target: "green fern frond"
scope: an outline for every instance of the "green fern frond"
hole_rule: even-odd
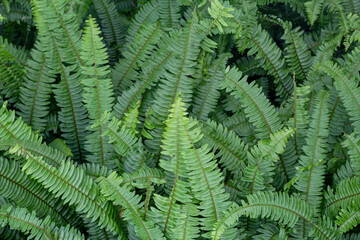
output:
[[[348,148],[349,149],[349,153],[348,151],[351,160],[351,164],[354,169],[354,170],[359,171],[360,169],[360,137],[356,137],[355,134],[355,133],[354,133],[350,135],[345,134],[346,138],[346,139],[342,144],[343,146]]]
[[[220,96],[219,90],[219,86],[221,82],[224,78],[224,73],[225,67],[227,60],[232,56],[229,54],[221,54],[213,63],[207,70],[207,75],[199,85],[198,85],[194,94],[194,99],[193,112],[197,119],[201,121],[205,121],[208,119],[208,115],[215,109],[217,102]]]
[[[54,221],[53,223],[48,215],[45,219],[40,219],[36,217],[35,211],[30,213],[24,208],[16,208],[9,205],[5,205],[0,207],[0,225],[9,225],[11,229],[15,229],[28,234],[29,238],[40,239],[55,239],[57,236],[61,239],[72,239],[76,240],[85,239],[84,235],[80,233],[77,229],[72,228],[71,229],[69,225],[65,227],[56,227]]]
[[[248,161],[247,166],[243,171],[243,176],[241,180],[243,183],[243,194],[251,194],[260,191],[265,190],[269,190],[273,187],[270,186],[273,180],[274,167],[276,166],[273,164],[279,160],[278,154],[282,154],[284,150],[287,140],[295,131],[291,129],[285,129],[277,131],[270,135],[270,140],[263,140],[259,141],[257,146],[255,146],[248,152],[247,157]]]
[[[110,121],[111,114],[108,112],[104,112],[101,118],[91,126],[95,128],[101,125],[104,130],[101,135],[109,137],[108,142],[114,145],[114,149],[119,155],[123,156],[130,150],[134,147],[137,141],[135,134],[129,129],[120,121],[113,117]]]
[[[124,207],[123,215],[135,228],[137,235],[140,239],[152,239],[156,240],[165,239],[162,233],[159,228],[155,226],[153,222],[148,220],[144,220],[140,210],[143,206],[140,196],[136,195],[135,193],[130,191],[129,185],[121,186],[123,179],[114,172],[106,178],[102,177],[98,180],[102,195],[104,195],[108,200],[113,201],[114,204]]]
[[[336,223],[338,226],[338,230],[342,233],[346,232],[352,229],[358,225],[359,223],[360,225],[360,212],[356,206],[355,208],[347,209],[341,209],[338,216],[337,217]]]
[[[61,202],[50,197],[49,196],[47,190],[43,188],[40,184],[28,177],[21,169],[19,165],[16,161],[10,161],[4,158],[0,157],[0,192],[1,196],[11,200],[19,206],[26,208],[31,211],[35,210],[38,217],[51,216],[51,218],[56,224],[63,225],[70,222],[68,216],[71,216],[71,211],[61,206]]]
[[[285,64],[285,60],[282,56],[281,52],[279,48],[272,39],[266,31],[262,29],[260,25],[254,27],[251,39],[250,49],[248,55],[256,54],[256,59],[260,59],[260,64],[270,75],[274,76],[277,87],[276,92],[280,97],[285,98],[291,95],[293,91],[293,83],[289,75],[288,69]]]
[[[242,73],[235,68],[233,68],[229,71],[225,72],[225,80],[221,84],[221,88],[225,89],[238,99],[239,99],[244,107],[245,113],[251,123],[255,126],[256,136],[261,139],[268,139],[271,133],[277,131],[281,128],[281,124],[278,117],[278,114],[275,109],[257,86],[253,82],[249,84],[246,76],[242,78]]]
[[[37,42],[37,43],[31,52],[31,59],[27,60],[25,69],[27,73],[24,77],[22,85],[20,88],[20,100],[21,102],[18,107],[21,111],[20,114],[26,123],[34,130],[43,130],[45,126],[47,121],[45,118],[49,113],[49,109],[48,102],[52,89],[51,85],[55,80],[55,75],[48,62],[50,59],[47,60],[42,52],[40,51],[41,47],[41,43]]]
[[[135,82],[139,79],[139,74],[137,71],[142,64],[148,59],[150,54],[155,48],[155,44],[158,43],[162,35],[162,30],[160,25],[156,24],[152,24],[150,25],[143,25],[139,32],[135,35],[133,41],[128,44],[125,51],[122,52],[125,58],[120,59],[118,63],[116,63],[113,70],[111,74],[113,80],[117,95],[119,95],[123,91],[127,89]]]
[[[159,13],[161,22],[164,27],[169,29],[173,28],[177,29],[180,25],[180,18],[181,20],[180,11],[180,7],[177,0],[157,0],[159,5]]]
[[[108,76],[110,72],[108,62],[105,46],[102,42],[102,38],[99,36],[100,31],[94,19],[90,17],[84,30],[84,34],[82,44],[81,58],[84,65],[82,66],[84,78],[81,83],[84,85],[83,101],[89,113],[90,125],[102,118],[102,114],[106,111],[111,111],[112,109],[114,99],[113,94],[113,88],[111,80]],[[109,166],[112,164],[107,163],[107,159],[111,159],[113,148],[107,143],[107,139],[102,136],[104,130],[100,124],[97,128],[91,128],[92,133],[86,136],[87,141],[85,147],[91,154],[87,156],[87,161]]]
[[[283,25],[285,30],[282,38],[286,43],[287,45],[285,49],[286,53],[285,58],[288,65],[289,72],[295,72],[295,77],[298,79],[305,80],[310,69],[312,62],[312,58],[310,53],[307,49],[307,46],[303,38],[303,31],[300,31],[299,27],[292,29],[292,25],[290,21]]]
[[[304,3],[308,19],[309,19],[311,25],[315,25],[314,24],[317,19],[319,15],[322,10],[323,5],[324,1],[325,0],[312,0],[305,3]]]
[[[221,236],[225,229],[237,222],[240,216],[245,215],[254,218],[260,217],[265,218],[269,218],[287,225],[289,227],[293,227],[299,219],[305,220],[307,222],[314,228],[312,234],[317,240],[324,239],[336,239],[336,231],[332,232],[332,230],[317,224],[314,220],[315,210],[304,201],[294,196],[290,196],[280,192],[259,192],[255,194],[247,196],[247,202],[243,201],[241,205],[242,206],[234,205],[226,211],[225,215],[221,220],[220,218],[214,227],[212,234],[212,239],[220,239]]]
[[[97,222],[99,227],[104,228],[117,234],[122,235],[122,231],[115,217],[115,213],[110,203],[104,201],[99,198],[99,189],[91,177],[87,176],[82,168],[76,166],[69,161],[63,161],[60,167],[56,169],[47,164],[40,158],[35,157],[26,152],[25,155],[28,160],[21,170],[26,171],[26,174],[30,175],[39,182],[53,194],[56,198],[60,197],[64,202],[75,206],[75,210],[81,214],[84,214],[85,218]]]
[[[355,130],[358,132],[360,131],[360,90],[357,86],[357,84],[352,77],[352,79],[348,79],[343,71],[339,67],[338,65],[331,62],[327,62],[320,64],[319,69],[320,69],[329,75],[334,79],[334,84],[339,93],[339,95],[349,115]]]
[[[234,173],[238,173],[240,171],[244,168],[247,161],[246,154],[248,147],[235,133],[234,131],[231,131],[220,123],[215,123],[217,122],[209,120],[203,124],[201,129],[204,136],[201,141],[203,145],[207,144],[206,145],[215,152],[218,150],[217,154],[215,156],[216,158],[220,158],[220,162],[225,168]]]

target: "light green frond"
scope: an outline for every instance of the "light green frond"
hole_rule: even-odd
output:
[[[311,25],[315,25],[314,24],[319,15],[322,10],[323,5],[324,1],[325,0],[311,0],[305,3],[304,3],[306,10],[307,16],[309,20]]]
[[[129,129],[120,121],[113,117],[110,121],[111,115],[109,112],[104,112],[100,120],[93,124],[92,128],[98,127],[100,125],[102,126],[104,131],[102,132],[102,136],[107,136],[109,143],[113,144],[115,150],[119,155],[124,156],[128,151],[134,147],[137,141],[135,134]]]
[[[82,61],[83,62],[82,71],[83,76],[82,83],[84,87],[83,100],[88,111],[91,124],[102,118],[103,113],[106,111],[111,111],[114,102],[112,81],[109,77],[110,72],[108,63],[109,63],[105,47],[100,36],[100,31],[94,19],[90,17],[87,21],[87,25],[84,30],[84,35],[82,41],[82,51],[80,52]],[[112,163],[107,161],[113,157],[111,157],[113,153],[113,149],[106,139],[102,134],[104,130],[101,124],[96,127],[98,128],[91,128],[89,129],[92,133],[86,136],[85,149],[92,155],[87,155],[86,158],[89,162],[93,162],[112,167]]]

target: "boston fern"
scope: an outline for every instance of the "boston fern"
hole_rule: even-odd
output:
[[[0,239],[155,239],[278,239],[353,240],[360,238],[360,0],[74,0],[1,0],[0,8]]]

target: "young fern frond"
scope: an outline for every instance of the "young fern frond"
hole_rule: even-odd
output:
[[[239,99],[244,108],[245,113],[251,123],[254,125],[256,133],[256,137],[263,139],[268,139],[271,133],[277,131],[281,128],[281,124],[279,119],[278,114],[275,109],[257,86],[253,82],[249,84],[246,76],[242,78],[242,73],[237,70],[235,67],[230,70],[225,72],[225,80],[221,84],[221,88],[224,89],[232,95]]]
[[[105,111],[111,111],[114,102],[112,81],[108,76],[110,72],[108,62],[105,46],[102,42],[102,38],[99,36],[100,31],[94,19],[90,17],[87,22],[87,26],[85,27],[82,45],[81,58],[83,62],[82,71],[84,78],[81,82],[84,86],[83,102],[84,102],[89,114],[90,124],[95,123],[98,119],[102,119],[102,116]],[[111,164],[106,161],[111,158],[113,150],[107,142],[107,139],[102,136],[104,130],[101,124],[96,127],[91,128],[92,133],[86,136],[87,141],[85,147],[86,150],[92,154],[86,157],[89,162],[97,163],[111,167]]]
[[[98,182],[102,193],[109,201],[113,201],[115,205],[119,205],[124,208],[123,217],[127,220],[134,226],[137,236],[141,239],[158,240],[165,239],[162,232],[160,230],[153,222],[148,220],[144,220],[140,210],[143,206],[140,196],[136,195],[135,193],[130,191],[129,185],[121,186],[123,179],[114,172],[106,178],[103,177],[99,178]]]

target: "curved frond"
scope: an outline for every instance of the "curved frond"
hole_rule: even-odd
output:
[[[261,139],[268,139],[270,136],[270,134],[280,129],[281,125],[280,121],[278,117],[278,113],[261,91],[253,82],[249,84],[246,76],[242,78],[242,73],[235,68],[233,68],[229,71],[225,72],[225,80],[221,84],[221,88],[225,89],[238,99],[239,99],[244,107],[245,113],[251,123],[255,126],[256,136]]]
[[[153,222],[148,220],[144,220],[142,214],[141,216],[140,210],[143,206],[140,196],[136,195],[135,193],[130,191],[129,185],[121,186],[123,179],[114,172],[106,178],[102,177],[98,180],[101,192],[108,200],[113,201],[115,205],[119,205],[125,208],[123,215],[126,220],[130,221],[132,225],[134,225],[136,233],[140,239],[152,239],[156,240],[165,239],[162,233],[159,228],[155,226]]]

